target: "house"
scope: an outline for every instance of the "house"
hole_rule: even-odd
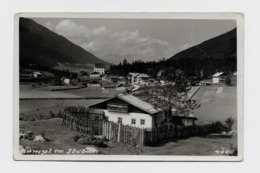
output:
[[[139,73],[130,72],[128,75],[129,81],[132,83],[130,84],[136,83],[137,75],[138,77]]]
[[[136,73],[130,72],[128,76],[130,81],[131,81],[132,84],[138,83],[141,84],[147,83],[146,82],[149,78],[150,77],[146,74],[142,73]]]
[[[105,73],[105,65],[100,63],[96,63],[93,71],[96,72],[100,73],[98,74],[104,75]]]
[[[211,85],[211,79],[203,79],[205,80],[201,80],[199,83],[199,85],[202,85],[200,86],[205,85]]]
[[[166,110],[158,109],[160,108],[155,108],[155,106],[133,95],[129,94],[125,95],[121,94],[114,97],[112,98],[96,104],[89,106],[89,108],[97,109],[101,109],[104,111],[105,115],[108,119],[110,121],[117,123],[122,123],[123,125],[127,125],[141,128],[145,128],[150,129],[156,127],[162,123],[165,119],[165,114]],[[197,118],[195,117],[182,117],[176,116],[175,115],[174,120],[178,121],[178,125],[180,121],[182,125],[190,125],[192,126]]]
[[[100,87],[101,85],[101,83],[99,81],[93,80],[91,81],[88,83],[87,82],[87,86],[92,87]]]
[[[100,76],[101,76],[99,72],[94,71],[90,73],[90,77],[93,78],[100,78]]]
[[[221,84],[225,83],[226,75],[224,72],[218,72],[213,75],[212,76],[212,83],[215,84]]]
[[[35,71],[37,72],[32,72],[30,75],[30,77],[38,78],[39,77],[43,77],[42,73],[40,72],[39,72]]]
[[[161,77],[163,72],[161,69],[159,72],[158,70],[157,77]]]
[[[141,84],[145,84],[149,78],[150,77],[146,74],[142,73],[138,75],[136,81],[136,82]]]
[[[103,89],[116,89],[116,86],[118,86],[114,83],[104,83],[102,86]]]

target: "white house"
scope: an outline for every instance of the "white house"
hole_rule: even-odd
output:
[[[105,68],[104,64],[96,63],[93,71],[96,72],[97,72],[102,75],[106,74],[105,73]]]
[[[89,87],[100,87],[101,85],[101,83],[95,80],[91,81],[87,84]]]
[[[133,84],[137,83],[142,84],[146,82],[149,78],[150,77],[146,74],[142,73],[135,73],[131,72],[129,73],[129,77],[131,80],[132,85]]]
[[[98,72],[94,72],[96,71],[92,72],[91,71],[90,76],[92,78],[100,78],[100,73]]]
[[[104,111],[105,115],[108,119],[110,121],[117,123],[121,123],[124,125],[128,125],[141,128],[146,128],[150,129],[151,128],[156,127],[165,120],[165,110],[164,110],[157,108],[157,109],[151,104],[145,101],[144,101],[137,97],[129,94],[127,95],[120,94],[122,95],[117,95],[116,97],[109,99],[97,104],[89,106],[89,108],[97,109],[101,109]],[[198,118],[192,117],[182,117],[176,116],[175,118],[177,123],[177,121],[181,121],[184,126],[187,125],[194,125],[194,121]]]
[[[39,78],[37,77],[42,77],[42,73],[40,72],[32,72],[30,75],[30,77]]]
[[[215,73],[212,77],[212,83],[214,84],[218,84],[225,83],[225,77],[226,77],[224,72],[219,72]]]

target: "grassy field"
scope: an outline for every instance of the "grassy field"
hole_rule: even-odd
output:
[[[83,100],[20,100],[20,113],[32,115],[35,114],[39,114],[48,115],[51,110],[54,113],[58,113],[60,110],[63,111],[65,107],[70,106],[89,106],[96,103],[101,102],[105,99],[89,99],[85,100],[81,99]]]
[[[74,149],[78,150],[83,149],[88,145],[81,145],[73,141],[73,138],[78,132],[73,131],[68,128],[61,125],[62,120],[58,118],[54,118],[54,119],[34,121],[20,121],[20,131],[24,132],[31,131],[37,135],[44,133],[46,138],[50,139],[50,142],[45,142],[27,141],[21,140],[19,145],[28,146],[33,149],[42,150],[48,150],[52,149],[53,152],[56,149],[67,151],[70,149]],[[201,155],[199,156],[208,155],[219,155],[214,151],[222,148],[229,149],[231,144],[236,147],[236,135],[232,138],[215,138],[197,137],[193,137],[185,139],[173,141],[165,141],[159,145],[155,147],[150,147],[146,146],[142,148],[141,155]],[[133,152],[129,152],[126,145],[121,143],[117,143],[107,142],[108,148],[96,148],[103,154],[134,154]]]
[[[36,150],[48,150],[52,149],[53,152],[49,154],[53,154],[53,153],[55,149],[67,151],[70,149],[74,149],[78,150],[86,148],[86,147],[90,145],[81,145],[75,142],[74,143],[73,137],[79,133],[61,125],[62,121],[63,120],[59,118],[55,118],[53,119],[46,120],[30,121],[20,121],[20,132],[24,132],[31,131],[35,134],[38,135],[44,133],[46,138],[47,138],[51,141],[49,142],[38,142],[34,141],[22,140],[20,141],[20,145],[26,146]],[[130,154],[127,150],[126,146],[122,144],[114,144],[109,142],[107,143],[108,147],[106,148],[98,148],[99,151],[103,154]]]
[[[123,92],[114,90],[116,89],[104,90],[100,87],[90,87],[79,89],[70,90],[54,91],[50,91],[54,89],[65,88],[63,87],[55,86],[51,86],[36,88],[32,88],[31,85],[20,85],[20,98],[73,98],[92,97],[112,97],[117,94]]]
[[[197,123],[200,124],[208,123],[218,121],[224,122],[225,119],[231,116],[237,121],[236,86],[214,85],[209,86],[202,86],[192,98],[196,100],[201,104],[200,108],[193,113],[198,119]],[[214,151],[221,148],[229,149],[230,145],[237,146],[237,139],[236,135],[231,138],[218,138],[196,137],[191,137],[186,139],[171,141],[165,141],[154,147],[150,147],[146,146],[142,148],[143,152],[139,154],[148,155],[219,155]],[[20,121],[20,131],[25,131],[23,132],[31,131],[38,135],[39,134],[44,133],[46,138],[50,139],[52,141],[48,142],[22,141],[19,144],[38,149],[57,149],[65,151],[69,149],[82,149],[86,147],[85,145],[81,145],[73,141],[73,138],[78,132],[73,131],[65,127],[61,126],[61,119],[57,118],[52,119],[31,121]],[[102,101],[105,99],[92,99],[88,100],[20,100],[20,113],[31,115],[36,114],[47,114],[51,111],[55,113],[67,106],[79,105],[82,106],[88,106]],[[90,94],[94,95],[99,92],[106,94],[107,91],[95,88],[91,88],[58,92],[52,92],[48,89],[44,88],[37,88],[37,93],[41,93],[46,97],[50,94],[53,98],[60,95],[64,96],[79,97],[82,95],[87,96]],[[102,154],[133,154],[128,151],[127,146],[121,143],[114,143],[108,142],[108,148],[98,148]],[[234,127],[236,130],[236,122]],[[25,91],[26,87],[22,89]],[[34,94],[34,91],[30,94]]]
[[[201,107],[198,109],[194,111],[194,115],[198,118],[197,124],[201,124],[218,121],[224,122],[226,118],[231,117],[233,117],[235,120],[234,128],[236,128],[237,116],[237,88],[236,86],[216,85],[212,85],[210,86],[201,86],[201,87],[193,97],[192,99],[193,99],[197,100],[199,104],[200,102]]]

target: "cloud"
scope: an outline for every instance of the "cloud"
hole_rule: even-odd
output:
[[[163,58],[167,58],[175,53],[175,51],[169,43],[155,38],[142,36],[138,30],[132,31],[126,31],[116,32],[108,29],[104,26],[99,27],[95,28],[88,28],[87,26],[75,23],[68,19],[66,19],[58,23],[54,29],[55,32],[68,38],[69,40],[94,54],[98,57],[107,61],[114,63],[118,63],[127,57],[129,61],[142,59],[143,60],[158,60]]]

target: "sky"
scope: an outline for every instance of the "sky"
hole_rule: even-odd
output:
[[[183,50],[229,31],[236,27],[236,22],[233,20],[207,20],[197,19],[193,20],[175,19],[105,19],[83,18],[31,18],[36,22],[46,27],[52,31],[67,38],[69,40],[103,60],[116,64],[126,59],[130,62],[135,60],[150,61],[158,61],[164,58],[166,59]]]

